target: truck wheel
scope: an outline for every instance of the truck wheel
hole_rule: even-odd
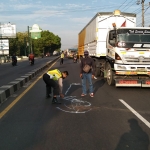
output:
[[[107,62],[106,71],[107,81],[108,85],[114,85],[115,83],[114,76],[114,72],[113,72],[110,64],[108,63]]]

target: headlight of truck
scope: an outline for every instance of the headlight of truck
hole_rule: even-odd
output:
[[[120,56],[116,53],[115,54],[115,59],[118,60],[122,60]]]
[[[126,70],[126,67],[124,66],[119,66],[118,64],[117,69]]]

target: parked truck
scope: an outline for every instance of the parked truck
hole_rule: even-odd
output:
[[[81,31],[78,35],[78,51],[79,57],[83,56],[85,50],[89,51],[90,58],[91,56],[95,62],[95,76],[102,76],[106,78],[108,85],[114,85],[117,87],[129,86],[132,87],[150,87],[150,27],[136,27],[136,14],[130,13],[120,12],[118,9],[113,12],[100,12],[95,15],[92,19]]]

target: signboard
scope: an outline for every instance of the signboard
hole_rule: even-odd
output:
[[[8,23],[4,24],[0,24],[0,38],[16,38],[16,25]]]
[[[0,55],[9,55],[9,40],[8,39],[6,40],[0,40]]]
[[[41,38],[41,32],[31,32],[31,38],[33,39],[37,39]]]
[[[9,55],[9,50],[0,50],[0,55]]]
[[[31,38],[34,39],[42,38],[41,37],[41,33],[42,31],[40,27],[38,26],[40,25],[34,24],[32,27],[31,31],[30,29],[31,34]]]
[[[148,35],[150,34],[150,29],[118,29],[117,32],[119,34],[132,34],[145,35],[143,34]]]

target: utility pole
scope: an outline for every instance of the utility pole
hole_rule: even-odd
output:
[[[144,17],[144,1],[146,0],[142,0],[141,5],[142,3],[142,27],[144,27],[144,22],[145,24]]]
[[[142,27],[146,26],[145,25],[144,15],[147,10],[150,6],[150,2],[147,4],[146,5],[144,4],[145,0],[137,0],[136,4],[138,5],[141,4],[142,6]],[[144,6],[148,6],[147,7],[145,10]]]

